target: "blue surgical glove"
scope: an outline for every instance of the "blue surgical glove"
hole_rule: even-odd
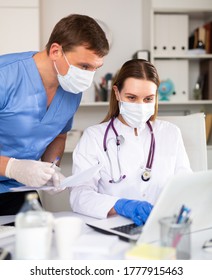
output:
[[[115,210],[118,214],[126,217],[132,219],[135,224],[139,226],[144,224],[146,221],[153,207],[149,202],[145,201],[132,200],[124,199],[120,199],[115,203],[114,208]]]

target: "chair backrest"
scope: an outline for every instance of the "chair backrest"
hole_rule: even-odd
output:
[[[197,113],[184,116],[158,116],[158,119],[165,120],[169,121],[169,122],[173,123],[179,127],[181,131],[184,143],[190,162],[192,170],[195,171],[207,170],[207,151],[206,136],[205,121],[205,117],[204,113]]]

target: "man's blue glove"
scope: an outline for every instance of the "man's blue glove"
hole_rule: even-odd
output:
[[[149,202],[145,201],[132,200],[124,199],[120,199],[115,203],[114,208],[115,210],[118,214],[126,217],[132,219],[135,224],[139,226],[144,224],[146,221],[153,207]]]

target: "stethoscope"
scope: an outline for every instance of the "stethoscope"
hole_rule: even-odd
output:
[[[122,181],[122,180],[126,178],[126,175],[122,175],[122,172],[120,163],[119,154],[120,146],[125,140],[123,136],[118,134],[118,133],[114,126],[114,119],[116,118],[112,118],[109,123],[105,131],[105,132],[103,140],[103,147],[109,161],[111,176],[111,180],[108,181],[111,183],[118,183]],[[118,180],[115,180],[114,177],[111,159],[110,158],[107,147],[107,138],[110,127],[113,131],[116,137],[117,155],[117,161],[120,175]],[[155,139],[152,127],[149,120],[148,122],[147,120],[147,124],[150,130],[151,136],[151,140],[150,144],[149,153],[145,169],[141,176],[141,179],[146,182],[150,180],[151,175],[151,171],[154,157],[155,149]]]

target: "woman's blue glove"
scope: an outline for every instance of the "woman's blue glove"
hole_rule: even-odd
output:
[[[153,207],[149,202],[145,201],[132,200],[124,199],[120,199],[115,203],[114,208],[115,210],[118,214],[126,217],[132,219],[135,224],[139,226],[144,224],[146,221]]]

